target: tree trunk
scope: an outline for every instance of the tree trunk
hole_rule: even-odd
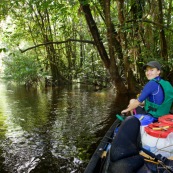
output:
[[[162,56],[164,60],[167,61],[168,61],[168,57],[167,46],[166,37],[165,39],[165,34],[164,30],[162,26],[164,26],[163,16],[162,1],[163,0],[158,0],[159,12],[159,23],[161,27],[160,28],[160,40],[161,54],[161,58]]]
[[[52,86],[64,85],[65,84],[71,83],[71,81],[67,80],[64,76],[63,78],[63,74],[62,76],[58,67],[57,60],[56,52],[53,46],[54,45],[47,45],[46,47],[47,57],[49,61],[50,65],[50,67],[52,75]]]
[[[110,74],[113,84],[115,87],[117,91],[117,93],[126,93],[127,91],[127,90],[124,84],[120,75],[119,74],[117,65],[116,65],[114,48],[113,41],[111,37],[113,34],[113,30],[111,25],[110,16],[109,18],[107,22],[108,22],[107,30],[109,46],[109,50],[110,58],[109,58],[99,33],[98,29],[94,20],[91,13],[90,8],[88,4],[84,4],[83,5],[82,0],[79,0],[80,3],[83,11],[89,28],[100,56],[105,66],[108,70]],[[108,5],[110,9],[109,1],[107,5]],[[115,52],[118,53],[120,52]],[[109,11],[108,12],[109,14]]]

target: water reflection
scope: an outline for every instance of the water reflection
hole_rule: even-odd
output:
[[[0,93],[1,91],[0,100],[0,173],[45,173],[49,172],[54,173],[68,173],[83,172],[86,163],[84,161],[88,160],[91,153],[87,152],[95,142],[99,140],[99,135],[97,133],[103,129],[103,124],[107,124],[109,120],[110,106],[114,99],[115,99],[113,95],[107,92],[94,92],[89,90],[89,88],[84,88],[76,86],[72,88],[64,88],[48,89],[43,91],[38,89],[26,91],[24,87],[5,85],[2,81],[0,84]]]

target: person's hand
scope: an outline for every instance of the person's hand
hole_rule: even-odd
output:
[[[132,116],[133,112],[132,114],[133,110],[141,104],[137,99],[131,99],[129,104],[125,110],[121,111],[121,114],[124,114],[122,113],[127,114],[129,112],[130,112]]]
[[[129,111],[128,109],[124,109],[126,110],[122,110],[121,113],[122,114],[126,115]]]

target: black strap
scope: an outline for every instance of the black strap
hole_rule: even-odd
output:
[[[148,112],[153,111],[151,112],[156,112],[157,110],[157,109],[150,106],[149,107],[147,111]]]

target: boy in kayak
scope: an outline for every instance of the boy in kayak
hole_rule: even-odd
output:
[[[171,84],[167,81],[163,80],[160,76],[161,70],[161,66],[159,62],[155,61],[151,61],[144,65],[145,74],[147,78],[149,81],[144,87],[140,95],[139,95],[137,99],[131,99],[127,108],[120,113],[124,114],[130,111],[135,111],[135,113],[140,114],[149,114],[156,118],[157,118],[166,114],[169,114],[172,105],[173,99],[173,88]]]

